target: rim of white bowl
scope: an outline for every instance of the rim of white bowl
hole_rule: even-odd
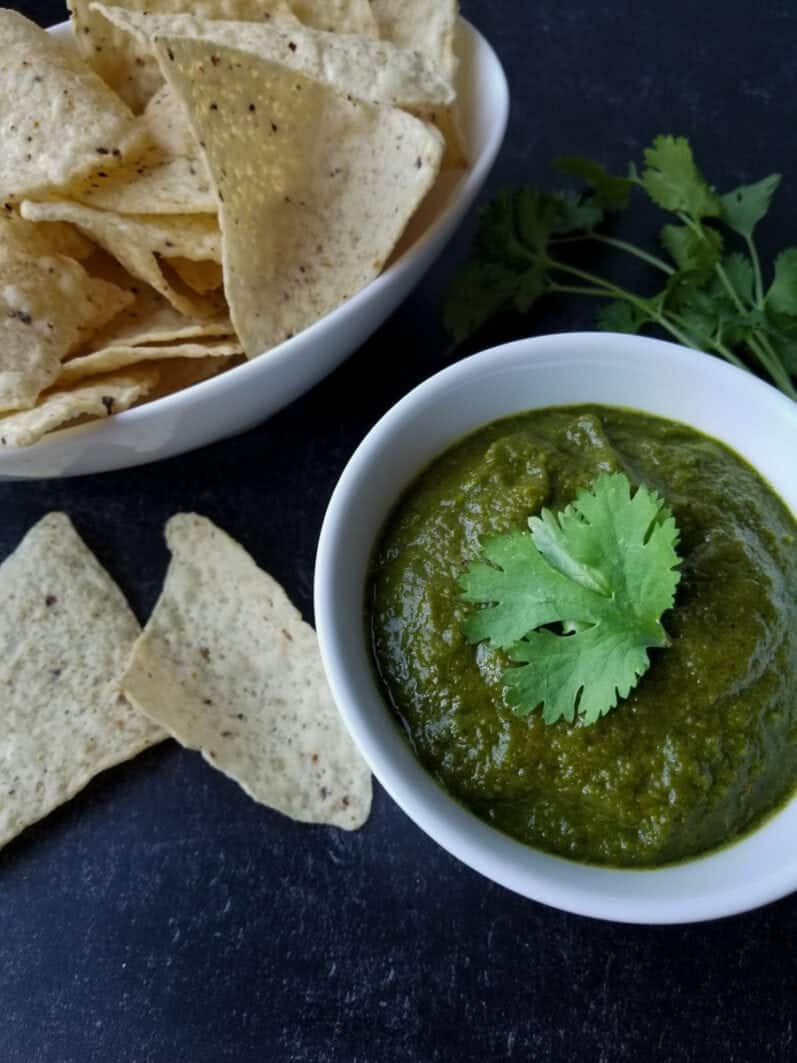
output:
[[[340,305],[292,337],[260,355],[204,381],[200,381],[190,387],[121,412],[101,421],[61,429],[50,435],[63,439],[69,434],[101,430],[115,423],[133,424],[150,416],[155,412],[174,411],[194,402],[198,394],[209,395],[215,390],[220,399],[228,388],[237,386],[239,382],[263,372],[265,366],[280,365],[293,357],[295,347],[301,346],[326,329],[331,322],[356,310],[362,302],[377,296],[383,288],[391,286],[413,267],[415,260],[450,222],[452,218],[484,182],[494,163],[504,138],[509,116],[509,88],[504,69],[493,46],[469,20],[459,15],[459,21],[480,47],[489,55],[498,87],[495,121],[483,149],[475,163],[465,172],[452,197],[431,223],[403,253],[371,282]],[[64,21],[47,29],[59,35],[68,32],[70,22]],[[0,470],[4,455],[0,451]]]
[[[522,340],[473,355],[426,380],[393,406],[365,437],[343,471],[326,511],[316,557],[315,614],[323,661],[335,700],[353,737],[383,787],[420,828],[453,855],[478,872],[520,894],[565,911],[619,922],[651,924],[685,923],[730,916],[780,898],[797,888],[797,855],[758,873],[753,885],[724,874],[709,892],[692,888],[703,878],[715,884],[718,875],[705,873],[730,861],[728,855],[750,850],[790,810],[797,819],[797,800],[792,800],[753,833],[730,845],[678,865],[655,869],[615,869],[575,863],[525,846],[484,823],[447,794],[416,760],[370,670],[370,684],[356,682],[342,641],[338,607],[347,578],[345,559],[347,529],[357,509],[357,499],[367,493],[378,460],[410,430],[412,423],[431,411],[442,394],[472,386],[475,379],[517,368],[518,362],[547,369],[564,364],[579,369],[600,367],[646,374],[653,367],[676,374],[687,371],[721,396],[743,391],[748,408],[760,408],[797,439],[797,405],[763,381],[713,357],[665,341],[601,333],[566,333]],[[797,486],[785,476],[786,457],[782,458],[784,477],[765,475],[793,512],[797,514]],[[436,448],[392,494],[391,508],[412,478],[463,432]],[[372,669],[363,619],[356,655]],[[636,402],[633,406],[660,416],[679,417],[657,411],[655,402]],[[745,457],[744,447],[725,437],[724,442]],[[527,402],[505,410],[507,416],[530,406]],[[382,525],[370,529],[371,550]],[[364,616],[365,600],[360,595],[360,616]],[[577,398],[573,402],[606,401]]]

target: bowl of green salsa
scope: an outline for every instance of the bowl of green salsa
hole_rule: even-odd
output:
[[[797,563],[797,482],[791,457],[797,452],[797,405],[756,378],[701,353],[637,336],[567,334],[526,340],[474,356],[434,376],[399,402],[366,437],[342,475],[324,520],[316,568],[316,619],[328,678],[347,725],[380,782],[422,829],[469,866],[527,897],[576,913],[629,922],[682,922],[722,916],[757,906],[797,888]]]

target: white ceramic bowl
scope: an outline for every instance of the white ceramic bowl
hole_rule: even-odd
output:
[[[325,667],[335,699],[354,738],[378,779],[399,805],[433,839],[474,869],[522,895],[565,910],[611,920],[644,923],[688,922],[728,915],[761,905],[797,888],[797,799],[750,836],[723,850],[678,866],[652,870],[614,870],[578,864],[536,851],[489,827],[448,796],[414,758],[376,684],[364,622],[366,571],[382,525],[401,493],[430,461],[465,434],[495,419],[527,409],[583,403],[625,406],[680,421],[728,444],[763,474],[791,509],[797,514],[797,477],[793,469],[797,443],[797,405],[757,379],[714,358],[669,343],[637,337],[584,332],[525,340],[476,355],[432,377],[394,406],[366,437],[345,469],[329,505],[319,542],[315,582],[315,615]]]
[[[32,447],[0,451],[0,480],[78,475],[123,468],[173,456],[248,429],[284,407],[338,366],[396,309],[441,252],[477,196],[493,164],[504,137],[509,109],[508,87],[501,64],[487,41],[466,20],[459,20],[457,46],[460,62],[458,85],[463,131],[472,166],[456,183],[441,181],[419,210],[400,246],[407,249],[395,256],[388,268],[362,291],[309,328],[255,360],[173,395],[116,415],[104,421],[63,430]],[[66,24],[53,30],[60,35],[66,35]]]

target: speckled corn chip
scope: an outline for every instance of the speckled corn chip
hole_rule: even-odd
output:
[[[78,381],[132,366],[175,358],[195,359],[214,358],[228,358],[242,353],[242,348],[235,339],[208,343],[186,342],[157,345],[112,345],[87,355],[74,358],[63,365],[57,383],[58,387],[70,386]]]
[[[79,263],[62,255],[29,255],[8,244],[0,244],[0,411],[27,409],[34,405],[39,395],[56,380],[63,359],[133,300],[132,294],[104,280],[89,276]]]
[[[371,798],[370,773],[345,730],[327,686],[314,631],[303,620],[282,589],[241,547],[209,521],[196,515],[180,514],[167,524],[167,540],[173,556],[161,597],[136,647],[120,684],[131,702],[187,746],[201,750],[206,760],[236,781],[256,800],[301,821],[330,823],[350,830],[360,826],[368,816]]]
[[[79,382],[70,388],[57,386],[43,393],[34,408],[0,417],[0,448],[31,446],[49,433],[70,425],[80,419],[101,419],[128,409],[151,392],[160,380],[156,367],[134,365],[123,371]]]
[[[77,793],[98,773],[133,756],[166,736],[163,731],[130,707],[120,693],[116,681],[140,629],[121,592],[77,535],[67,516],[53,512],[32,528],[15,552],[0,567],[0,846]]]
[[[205,151],[219,193],[225,290],[233,324],[248,357],[254,357],[303,330],[367,285],[380,272],[410,218],[435,181],[443,153],[442,136],[405,112],[351,99],[312,79],[240,51],[187,38],[165,38],[154,41],[165,75],[177,95],[185,102],[194,130]]]
[[[68,0],[77,43],[85,59],[104,80],[137,112],[141,111],[163,83],[156,61],[148,49],[104,19],[89,0]],[[132,11],[148,11],[154,14],[175,14],[190,8],[193,14],[208,18],[258,21],[275,21],[297,25],[298,21],[285,0],[190,0],[124,0],[116,5]]]
[[[0,9],[0,129],[3,133],[0,154],[0,196],[5,202],[65,186],[104,162],[109,169],[121,164],[128,153],[136,148],[140,140],[140,129],[129,109],[73,51],[17,12]]]
[[[202,19],[190,14],[152,15],[98,4],[94,7],[115,24],[131,33],[145,46],[156,37],[185,37],[240,50],[286,67],[314,80],[326,83],[340,92],[368,102],[423,112],[450,105],[454,99],[454,87],[438,71],[432,60],[420,52],[397,47],[392,43],[370,38],[319,31],[308,27],[287,27],[283,25]]]

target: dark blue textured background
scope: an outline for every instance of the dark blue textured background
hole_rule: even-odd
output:
[[[420,833],[378,788],[371,821],[357,834],[300,826],[261,808],[197,756],[169,743],[96,780],[86,792],[0,853],[0,1063],[218,1063],[351,1063],[465,1061],[774,1061],[795,1059],[797,899],[724,922],[684,928],[648,929],[590,922],[522,900],[466,870]],[[584,152],[621,167],[659,131],[689,134],[710,177],[724,187],[780,169],[786,178],[763,242],[796,242],[797,6],[790,2],[758,4],[563,0],[463,0],[464,11],[494,43],[506,66],[513,94],[513,121],[490,188],[526,180],[549,181],[548,160],[556,153]],[[34,521],[50,509],[65,509],[145,620],[167,565],[162,523],[177,510],[194,509],[219,522],[283,583],[309,618],[315,544],[326,501],[349,454],[379,415],[408,388],[446,363],[439,305],[445,283],[468,243],[466,228],[416,293],[381,331],[339,371],[288,410],[246,436],[158,466],[76,481],[0,486],[0,557],[7,553]],[[592,309],[559,305],[528,320],[506,319],[479,338],[480,346],[533,331],[590,326]],[[46,25],[63,17],[58,3],[30,0],[17,6]],[[644,217],[634,235],[647,237]]]

